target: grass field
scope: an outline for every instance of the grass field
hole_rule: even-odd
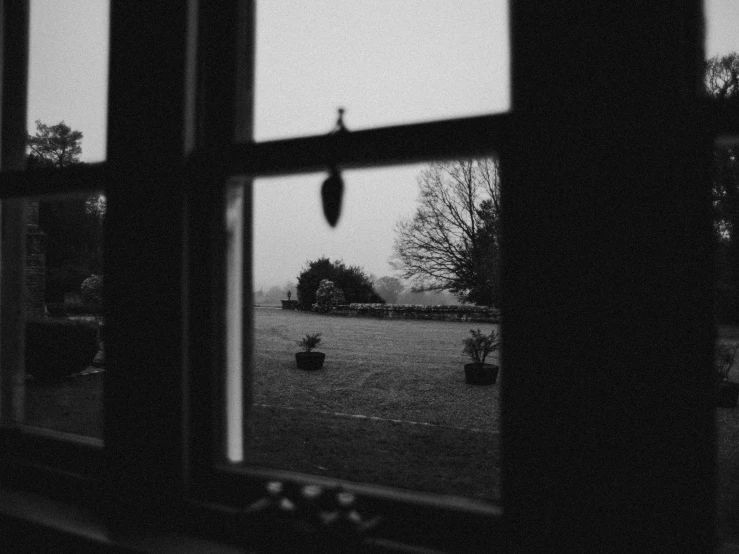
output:
[[[480,327],[487,331],[496,326],[453,322],[332,317],[308,313],[268,309],[257,309],[255,318],[256,370],[254,376],[254,403],[381,417],[493,432],[498,432],[498,386],[465,386],[463,367],[470,360],[462,354],[462,341],[468,334],[471,327]],[[295,342],[309,332],[322,332],[322,342],[317,350],[326,353],[326,361],[323,369],[317,372],[297,371],[294,355],[299,349]],[[495,363],[497,352],[487,358]]]
[[[308,313],[259,308],[255,312],[255,351],[253,441],[246,461],[250,463],[431,492],[449,493],[491,500],[499,498],[499,449],[498,445],[499,385],[478,387],[464,384],[463,364],[469,361],[462,353],[462,340],[473,326],[489,330],[495,326],[452,322],[331,317]],[[321,332],[323,341],[317,349],[327,355],[323,369],[313,372],[298,370],[295,363],[296,341],[307,333]]]
[[[494,326],[453,322],[344,318],[258,307],[255,311],[255,337],[254,406],[249,424],[247,463],[383,485],[492,500],[499,498],[498,394],[501,376],[495,386],[469,386],[464,383],[462,340],[473,326],[488,330]],[[27,389],[27,422],[33,425],[102,438],[102,399],[101,374],[70,378],[56,385],[30,385]],[[322,332],[323,341],[318,350],[327,353],[324,368],[311,373],[297,369],[294,355],[299,349],[295,341],[312,332]],[[487,360],[496,362],[495,353]]]
[[[506,377],[503,367],[497,384],[489,388],[464,385],[462,341],[472,327],[488,330],[490,325],[427,321],[342,318],[264,308],[256,310],[255,335],[254,409],[251,418],[247,463],[351,480],[433,492],[456,494],[486,500],[497,500],[500,491],[498,425],[500,380]],[[52,386],[29,385],[26,395],[28,422],[38,426],[101,437],[101,374],[73,378]],[[718,523],[721,536],[739,536],[739,410],[717,409]],[[323,332],[323,343],[318,349],[328,355],[323,370],[307,373],[295,367],[296,340],[311,332]],[[721,327],[718,334],[721,340],[739,341],[739,327]],[[730,379],[737,381],[739,370],[734,368]]]

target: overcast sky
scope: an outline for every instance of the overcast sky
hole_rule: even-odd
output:
[[[399,123],[505,111],[509,108],[507,0],[271,0],[257,3],[257,54],[255,138],[259,140],[326,133],[333,127],[338,106],[346,108],[345,123],[350,130]],[[416,179],[420,166],[345,172],[344,208],[338,227],[332,230],[324,221],[318,195],[325,174],[258,180],[255,185],[255,289],[295,280],[305,262],[323,255],[362,267],[378,276],[394,275],[387,261],[392,252],[394,222],[413,213],[417,191]],[[97,161],[105,158],[108,4],[105,0],[31,0],[31,44],[28,127],[33,132],[36,118],[53,125],[61,120],[84,133],[82,160]],[[739,51],[739,0],[712,0],[705,2],[708,19],[707,56]]]

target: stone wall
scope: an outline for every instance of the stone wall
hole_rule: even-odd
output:
[[[353,303],[353,304],[338,306],[324,313],[328,315],[352,317],[366,317],[396,319],[415,319],[489,323],[500,323],[500,311],[493,308],[463,305],[453,306],[439,305],[435,306],[413,305],[379,304],[367,304]]]

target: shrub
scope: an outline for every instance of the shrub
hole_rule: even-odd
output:
[[[326,257],[308,263],[307,267],[303,269],[298,277],[297,294],[301,309],[309,310],[317,301],[316,295],[321,282],[325,279],[332,281],[345,295],[346,303],[359,302],[371,302],[384,303],[383,299],[374,290],[371,279],[360,267],[354,266],[350,267],[339,261],[333,262]]]
[[[102,304],[103,277],[99,275],[93,274],[83,281],[80,288],[82,295],[83,301],[88,304],[98,305]]]
[[[298,346],[299,346],[306,352],[310,352],[320,344],[321,340],[321,333],[315,333],[313,334],[306,334],[304,338],[297,342]]]
[[[316,303],[313,308],[319,311],[326,311],[332,307],[338,306],[345,303],[345,297],[342,291],[331,281],[327,279],[323,279],[316,293]]]
[[[471,336],[463,340],[464,347],[463,352],[471,357],[474,363],[482,364],[490,353],[494,351],[498,348],[499,342],[497,333],[493,329],[489,335],[484,335],[479,328],[477,331],[470,329]]]
[[[26,325],[26,351],[25,356],[26,372],[41,381],[58,379],[82,370],[90,365],[98,349],[97,326],[94,322],[63,320],[47,318],[28,318]]]

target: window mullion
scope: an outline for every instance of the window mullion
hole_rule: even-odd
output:
[[[181,493],[183,445],[183,406],[182,339],[184,159],[185,149],[188,22],[189,3],[111,0],[107,164],[109,180],[105,235],[106,368],[104,410],[108,519],[110,526],[140,531],[160,526],[175,509]]]
[[[0,422],[23,420],[24,346],[24,292],[26,237],[25,229],[26,213],[26,202],[22,200],[2,201],[1,259],[0,292],[2,300],[0,307],[0,393]],[[2,3],[2,122],[0,164],[1,170],[21,170],[25,164],[26,120],[28,60],[29,2]]]
[[[493,115],[399,126],[325,135],[255,143],[240,143],[231,147],[228,160],[230,173],[258,176],[324,171],[330,163],[344,167],[360,167],[383,166],[413,162],[472,157],[490,154],[504,145],[509,132],[510,118],[508,114]]]
[[[106,162],[91,164],[77,164],[64,168],[43,168],[21,171],[3,171],[0,175],[0,198],[15,198],[45,195],[62,195],[70,193],[94,191],[103,188],[107,188],[108,179]]]

